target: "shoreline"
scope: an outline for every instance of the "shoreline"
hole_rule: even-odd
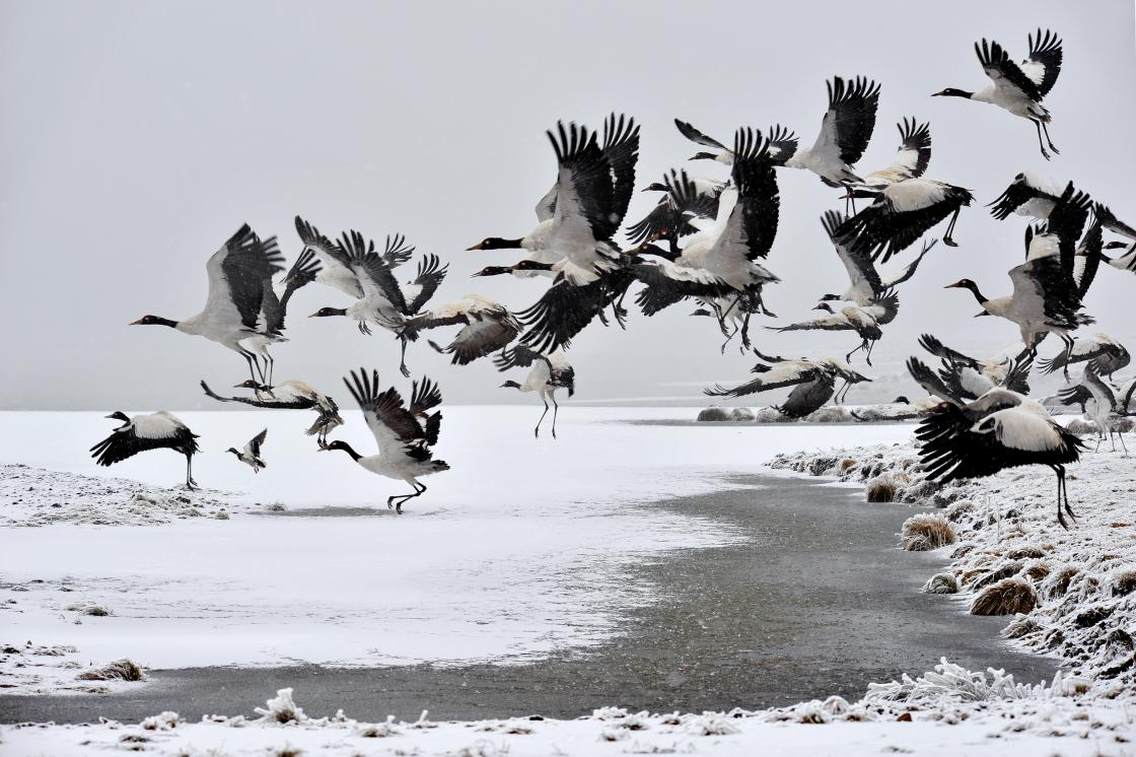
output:
[[[0,696],[0,721],[84,721],[104,716],[134,721],[170,708],[191,719],[213,712],[247,712],[270,691],[293,686],[311,714],[330,715],[346,703],[353,714],[413,716],[427,708],[438,718],[463,720],[541,714],[547,717],[577,717],[603,702],[652,711],[694,711],[785,706],[820,695],[861,696],[869,681],[896,680],[902,673],[930,669],[941,655],[970,668],[1005,667],[1030,684],[1053,676],[1054,661],[1014,652],[997,637],[998,619],[972,618],[942,597],[917,592],[931,563],[941,567],[943,559],[898,551],[894,534],[903,520],[917,509],[901,505],[866,505],[845,487],[774,474],[724,476],[722,491],[638,505],[709,518],[746,534],[741,544],[686,550],[631,567],[632,579],[651,587],[670,587],[659,601],[631,610],[619,638],[588,651],[554,655],[538,661],[439,668],[427,665],[368,668],[281,667],[273,668],[210,668],[155,671],[146,686],[105,695]],[[781,613],[776,623],[752,621],[772,607]],[[828,566],[819,558],[844,549]],[[765,492],[770,498],[754,503],[754,492]],[[835,528],[811,528],[828,518]]]

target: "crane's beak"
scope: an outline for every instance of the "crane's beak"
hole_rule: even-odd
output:
[[[980,317],[988,316],[991,314],[985,311],[983,311],[974,315],[975,318]]]
[[[472,246],[466,248],[466,251],[475,251],[483,249],[481,241]]]

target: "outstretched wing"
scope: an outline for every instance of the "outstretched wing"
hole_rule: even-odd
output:
[[[373,369],[369,378],[365,369],[360,368],[358,372],[351,371],[351,381],[344,377],[345,384],[363,412],[365,420],[376,440],[381,454],[385,455],[403,451],[406,445],[424,439],[425,433],[417,417],[404,406],[404,402],[398,391],[392,387],[380,393],[378,371]]]
[[[710,137],[694,127],[688,122],[675,118],[674,121],[675,125],[682,135],[691,141],[701,145],[714,148],[723,152],[729,152],[725,145]]]
[[[829,106],[822,120],[821,131],[813,147],[814,151],[829,153],[835,152],[844,163],[852,165],[859,161],[871,137],[875,123],[880,91],[879,84],[860,75],[846,83],[842,77],[837,76],[827,83]]]
[[[437,255],[428,254],[419,261],[416,277],[412,283],[417,289],[417,293],[404,312],[408,315],[413,315],[419,312],[433,296],[448,272],[448,265],[442,266],[440,259]]]
[[[405,298],[394,276],[391,268],[385,259],[376,252],[373,240],[366,240],[360,232],[352,230],[343,234],[338,246],[348,256],[351,270],[355,272],[362,287],[365,297],[369,299],[377,298],[387,300],[398,312],[405,313],[407,307]]]
[[[392,238],[389,234],[386,239],[383,258],[389,267],[393,268],[409,261],[415,251],[415,247],[407,243],[404,235],[400,234],[395,234]]]
[[[564,236],[579,239],[589,235],[598,241],[609,239],[617,231],[622,218],[616,211],[612,172],[607,159],[597,142],[596,135],[585,127],[572,123],[567,127],[559,121],[556,132],[548,131],[547,135],[556,155],[559,166],[555,219]]]
[[[602,152],[608,164],[612,179],[612,213],[617,216],[616,227],[621,225],[634,192],[636,166],[638,157],[640,130],[634,119],[621,114],[617,117],[613,112],[605,121],[604,126]]]
[[[246,223],[207,262],[207,272],[209,276],[209,292],[206,307],[214,316],[237,321],[246,329],[253,330],[257,328],[262,304],[265,280],[271,281],[272,276],[283,269],[284,260],[274,236],[262,241]]]
[[[1044,32],[1039,28],[1035,34],[1029,35],[1029,56],[1020,66],[1022,72],[1036,87],[1040,98],[1048,94],[1054,85],[1060,72],[1063,58],[1062,40],[1049,30]]]
[[[996,41],[989,41],[984,38],[980,43],[975,43],[976,54],[986,74],[994,83],[997,88],[1014,90],[1035,101],[1040,101],[1043,96],[1038,86],[1010,57],[1001,45]]]
[[[808,361],[791,360],[780,363],[759,374],[757,378],[743,384],[730,388],[717,384],[704,389],[704,393],[710,396],[738,397],[756,393],[795,385],[814,380],[822,374],[823,368]]]
[[[267,429],[265,428],[248,442],[244,449],[254,457],[260,457],[261,448],[266,438],[267,433]]]

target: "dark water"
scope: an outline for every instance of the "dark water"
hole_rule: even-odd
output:
[[[863,694],[867,683],[930,670],[942,655],[973,670],[999,666],[1032,683],[1053,676],[1054,661],[1013,653],[997,639],[1006,619],[969,617],[951,597],[919,594],[918,588],[941,562],[928,555],[901,552],[895,547],[900,523],[914,511],[905,506],[862,503],[862,494],[805,480],[754,476],[735,481],[764,489],[738,488],[651,505],[709,517],[734,526],[747,537],[741,545],[686,551],[633,569],[633,578],[652,588],[660,601],[627,617],[625,635],[599,648],[523,665],[477,665],[454,668],[414,666],[345,670],[313,666],[249,669],[210,668],[149,672],[153,681],[130,694],[0,697],[0,721],[83,722],[104,716],[132,722],[169,708],[192,720],[206,713],[248,714],[281,687],[295,687],[297,702],[312,716],[332,714],[340,707],[356,718],[381,719],[390,713],[410,720],[427,708],[435,720],[499,717],[537,713],[553,717],[574,717],[606,704],[656,711],[749,708],[782,705],[835,693],[851,698]]]

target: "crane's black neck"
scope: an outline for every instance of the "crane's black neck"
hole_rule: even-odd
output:
[[[976,300],[981,305],[985,305],[989,300],[980,291],[976,284],[972,281],[967,281],[960,285],[962,288],[966,288],[972,293]]]
[[[341,441],[336,441],[334,448],[337,449],[341,449],[347,453],[356,463],[362,456],[353,449],[347,442]]]
[[[975,93],[971,91],[968,91],[955,88],[947,88],[935,94],[939,96],[958,97],[967,99],[971,99]]]

